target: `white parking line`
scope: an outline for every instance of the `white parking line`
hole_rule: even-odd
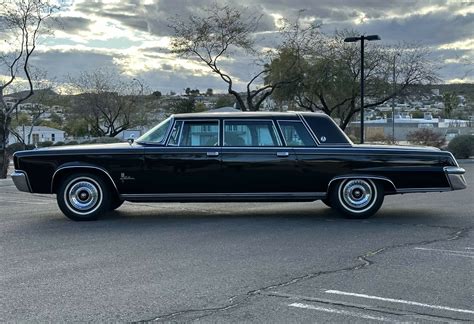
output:
[[[419,250],[430,251],[439,252],[456,253],[471,255],[474,255],[474,252],[468,251],[450,250],[443,249],[425,248],[420,247],[416,247],[413,249]]]
[[[288,305],[288,306],[293,307],[307,309],[315,310],[330,313],[353,316],[353,317],[357,317],[365,319],[372,320],[387,322],[397,322],[384,317],[379,317],[367,315],[359,313],[342,310],[335,309],[331,308],[321,307],[313,305],[309,305],[300,303],[293,303]]]
[[[406,305],[418,306],[435,309],[441,310],[445,310],[455,312],[471,314],[474,314],[474,311],[472,310],[461,309],[444,306],[427,304],[418,302],[405,300],[388,298],[356,293],[347,292],[335,290],[326,290],[325,292],[329,294],[343,295],[377,300],[395,303],[408,304]]]
[[[474,258],[474,255],[466,255],[455,253],[447,253],[446,255],[461,257],[470,258]]]

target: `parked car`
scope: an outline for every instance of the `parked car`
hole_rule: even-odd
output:
[[[55,147],[17,152],[14,156],[15,171],[12,175],[16,187],[23,192],[56,194],[59,207],[66,216],[77,221],[94,220],[104,213],[117,208],[125,201],[140,202],[293,201],[322,201],[348,217],[363,218],[373,215],[381,206],[385,195],[458,190],[466,187],[464,172],[451,153],[432,148],[395,146],[354,145],[328,115],[313,113],[207,113],[174,115],[165,120],[136,140],[128,143]]]

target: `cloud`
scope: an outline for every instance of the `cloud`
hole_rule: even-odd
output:
[[[466,70],[465,65],[459,63],[458,57],[474,58],[474,42],[472,34],[474,27],[474,4],[467,1],[434,0],[430,1],[416,0],[385,1],[373,0],[294,0],[290,3],[286,0],[241,0],[237,4],[222,0],[126,0],[100,1],[75,0],[60,16],[54,28],[58,30],[56,38],[49,38],[34,59],[34,63],[45,66],[58,76],[78,73],[83,69],[93,69],[98,66],[114,69],[127,75],[145,79],[153,88],[160,89],[179,90],[185,86],[203,88],[225,89],[225,83],[210,72],[206,66],[196,61],[177,58],[169,52],[171,31],[168,27],[170,19],[177,16],[185,18],[191,15],[202,15],[215,4],[236,6],[250,15],[262,16],[255,38],[258,49],[273,48],[278,42],[278,17],[293,19],[299,15],[304,21],[321,23],[324,31],[331,33],[336,29],[356,29],[362,33],[379,34],[382,39],[381,44],[421,41],[433,50],[433,56],[445,65],[440,74],[446,80],[462,78]],[[232,57],[221,61],[221,67],[235,78],[237,85],[241,88],[259,68],[255,62],[255,58],[248,56],[245,52],[237,50]]]

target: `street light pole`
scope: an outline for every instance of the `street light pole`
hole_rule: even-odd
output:
[[[361,130],[360,139],[360,143],[363,144],[365,135],[364,128],[364,81],[365,77],[364,70],[364,36],[360,36],[361,52],[361,72],[360,79],[360,93],[361,97],[360,100],[360,104],[361,114],[360,112],[361,119],[360,126]]]
[[[393,85],[392,83],[393,89],[393,94],[394,94],[392,98],[392,142],[395,143],[395,103],[396,83],[396,57],[401,55],[399,54],[401,53],[396,53],[393,58],[393,72],[392,79]]]
[[[348,37],[344,39],[344,42],[354,42],[361,41],[361,63],[360,88],[361,98],[360,102],[361,120],[360,124],[361,130],[360,143],[363,144],[364,142],[364,85],[364,77],[365,79],[364,70],[364,40],[372,41],[382,39],[377,35],[362,35],[359,37]]]

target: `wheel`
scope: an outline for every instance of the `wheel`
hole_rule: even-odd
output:
[[[111,201],[111,203],[109,209],[110,211],[115,210],[121,206],[124,202],[124,200],[120,199],[116,194]]]
[[[375,214],[379,209],[383,203],[384,197],[383,187],[378,183],[370,179],[345,179],[337,183],[330,192],[330,201],[333,206],[348,218],[362,219],[367,218]]]
[[[322,202],[327,206],[331,208],[333,207],[331,201],[329,197],[327,198],[321,199]]]
[[[75,221],[88,221],[97,220],[101,214],[109,210],[111,203],[111,197],[109,189],[107,185],[102,178],[96,175],[87,173],[80,173],[71,175],[65,178],[60,185],[57,194],[57,202],[60,209],[65,216]]]

